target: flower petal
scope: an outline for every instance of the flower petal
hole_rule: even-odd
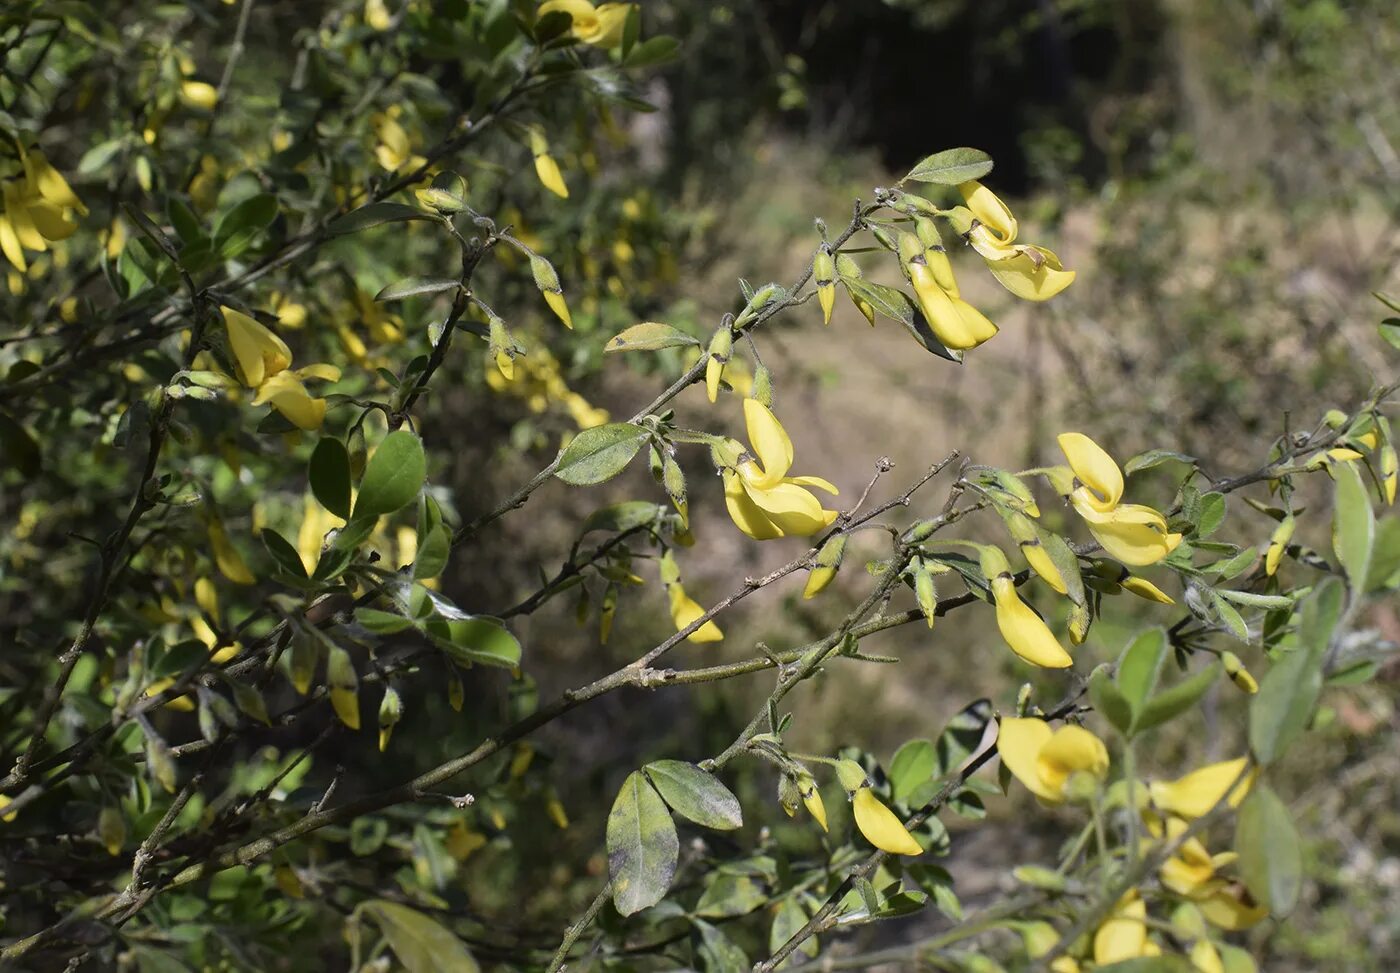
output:
[[[746,398],[743,403],[748,438],[763,470],[763,485],[776,484],[785,477],[793,462],[793,446],[785,430],[768,407],[754,399]]]
[[[910,855],[921,855],[923,850],[896,815],[877,799],[869,787],[862,787],[857,789],[853,797],[853,807],[855,823],[861,832],[872,845],[891,854]]]
[[[978,181],[970,181],[961,184],[957,187],[973,216],[981,223],[990,229],[999,243],[1008,244],[1016,239],[1018,228],[1016,219],[1004,202],[994,193]]]
[[[1129,522],[1120,522],[1116,519],[1102,524],[1089,523],[1091,532],[1109,555],[1127,565],[1139,567],[1157,563],[1172,553],[1182,540],[1182,535],[1177,533],[1163,533],[1148,525]]]
[[[221,309],[224,316],[230,347],[235,359],[240,378],[249,388],[259,388],[267,377],[276,375],[290,366],[292,358],[290,350],[280,337],[248,315],[223,305]]]
[[[1058,257],[1048,249],[1032,246],[1018,246],[1015,254],[999,259],[986,259],[987,266],[999,283],[1016,296],[1029,301],[1046,301],[1063,291],[1076,279],[1076,272],[1064,270]]]
[[[1062,794],[1046,787],[1038,772],[1038,758],[1040,751],[1053,736],[1053,732],[1048,723],[1040,719],[1003,717],[1000,721],[996,745],[1001,761],[1014,776],[1035,795],[1045,801],[1057,803],[1063,800]]]
[[[1107,773],[1109,762],[1108,752],[1102,740],[1090,731],[1079,726],[1067,725],[1058,729],[1040,750],[1037,762],[1043,767],[1052,766],[1067,776],[1074,773],[1087,773],[1102,780]]]
[[[1231,787],[1247,766],[1247,758],[1242,757],[1203,767],[1172,782],[1154,781],[1149,785],[1149,793],[1154,804],[1161,810],[1189,819],[1197,818],[1207,813],[1229,792],[1229,807],[1237,807],[1247,794],[1255,776],[1253,771],[1231,791]]]
[[[1064,668],[1072,665],[1072,658],[1060,644],[1045,622],[1021,600],[1010,577],[995,578],[992,583],[998,627],[1004,639],[1016,654],[1032,664],[1048,668]]]
[[[839,495],[839,490],[823,477],[809,476],[786,477],[783,482],[803,487],[820,489],[833,495]]]
[[[756,540],[776,539],[785,535],[753,501],[746,490],[743,479],[734,470],[726,469],[722,474],[727,509],[736,526],[747,535]]]
[[[679,583],[674,583],[667,586],[672,618],[678,632],[683,630],[704,614],[704,609],[687,594]],[[704,643],[718,641],[723,638],[722,632],[712,619],[688,636],[687,640],[696,643]]]
[[[1102,965],[1142,957],[1147,943],[1146,906],[1135,891],[1131,891],[1119,903],[1111,917],[1102,924],[1095,934],[1093,946],[1095,963]]]
[[[1110,455],[1086,435],[1076,432],[1069,432],[1058,435],[1057,440],[1076,477],[1109,504],[1116,505],[1121,499],[1124,489],[1124,480],[1120,469]]]

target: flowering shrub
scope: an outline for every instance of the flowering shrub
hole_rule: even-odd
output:
[[[1020,469],[979,462],[979,428],[959,429],[966,445],[898,484],[872,429],[868,479],[797,464],[779,355],[760,353],[781,319],[802,330],[832,327],[840,294],[874,327],[902,326],[933,369],[982,369],[978,349],[1000,333],[956,279],[985,270],[1016,299],[1051,302],[1077,280],[1050,248],[1023,243],[987,155],[970,147],[939,150],[817,234],[795,281],[741,287],[718,324],[617,318],[632,303],[663,309],[667,238],[647,222],[646,194],[591,185],[621,112],[641,108],[632,79],[675,53],[675,39],[648,35],[639,5],[574,1],[351,4],[311,18],[242,2],[198,12],[21,4],[0,19],[16,53],[3,67],[4,210],[0,248],[10,268],[0,368],[3,511],[3,942],[0,957],[17,968],[272,969],[315,963],[357,969],[790,969],[920,962],[952,969],[1254,970],[1246,932],[1290,915],[1306,877],[1279,761],[1304,746],[1322,695],[1371,679],[1390,646],[1364,625],[1368,602],[1400,588],[1392,386],[1256,445],[1257,465],[1233,476],[1162,441],[1120,463],[1083,432],[1058,434],[1064,464]],[[799,686],[899,660],[870,651],[878,633],[922,622],[930,652],[959,652],[939,621],[955,611],[1010,651],[1000,692],[946,715],[883,762],[860,747],[807,754],[792,741],[811,712]],[[743,679],[773,688],[717,750],[657,733],[635,763],[599,758],[622,781],[609,808],[565,807],[544,729],[578,708],[643,689],[672,693]],[[561,567],[513,602],[461,597],[447,566],[468,551],[524,558],[491,535],[556,480],[592,509],[559,503]],[[980,828],[1062,829],[1059,854],[1014,869],[1015,889],[968,914],[946,869],[954,815]],[[667,634],[617,668],[543,699],[533,675],[530,618],[561,598],[578,599],[577,659],[627,627]],[[710,601],[683,587],[695,509],[725,506],[737,543],[782,545],[790,560]],[[802,645],[731,647],[728,623],[797,579],[808,601],[855,593],[855,605]],[[468,892],[473,868],[504,884],[531,846],[548,848],[568,830],[595,846],[597,866],[560,895],[545,881],[495,909]],[[445,439],[455,423],[524,451],[546,438],[537,473],[510,490],[463,476]],[[1202,701],[1220,692],[1248,695],[1238,756],[1211,763],[1156,747],[1166,724],[1200,734]],[[592,376],[570,364],[605,354],[658,384],[651,400],[620,420],[578,391]],[[863,958],[837,955],[854,929],[928,910],[944,917],[936,934]],[[1138,600],[1132,637],[1109,659],[1085,642],[1125,592]],[[477,414],[491,402],[558,421],[518,441]],[[290,64],[249,62],[249,31],[291,30]],[[550,898],[571,919],[546,942],[513,921]],[[1293,503],[1301,483],[1326,478],[1329,510]],[[1032,816],[987,817],[1025,792]],[[741,767],[769,792],[734,784]],[[693,484],[697,462],[719,482]]]

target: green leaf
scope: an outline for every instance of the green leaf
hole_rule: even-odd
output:
[[[782,899],[774,916],[769,935],[769,951],[770,955],[787,943],[808,922],[809,916],[797,895],[793,894]],[[819,947],[818,939],[814,935],[801,943],[794,952],[810,958],[817,955]]]
[[[631,773],[624,782],[609,813],[606,829],[606,841],[614,906],[622,916],[628,916],[658,903],[668,891],[675,874],[679,850],[678,836],[667,807],[640,769]]]
[[[1277,919],[1288,915],[1297,904],[1302,884],[1302,842],[1286,806],[1266,784],[1258,781],[1239,808],[1234,848],[1239,855],[1239,870],[1247,888],[1256,901],[1266,906]]]
[[[349,520],[351,505],[351,477],[349,455],[343,443],[336,437],[323,437],[318,442],[311,455],[308,465],[308,476],[313,495],[325,509],[344,520]]]
[[[367,629],[377,634],[395,634],[413,627],[412,620],[398,614],[375,609],[361,607],[355,610],[355,619]]]
[[[933,743],[926,739],[913,739],[904,743],[895,753],[891,761],[888,774],[894,800],[908,803],[910,798],[921,786],[930,782],[938,766],[938,759]]]
[[[1208,537],[1216,531],[1225,519],[1226,511],[1226,501],[1223,494],[1216,492],[1210,492],[1201,496],[1196,518],[1196,536],[1200,538]]]
[[[1391,586],[1400,570],[1400,517],[1388,516],[1378,521],[1365,590],[1368,594]]]
[[[950,351],[936,337],[921,313],[907,295],[896,289],[858,278],[842,276],[842,281],[853,296],[869,304],[878,313],[901,323],[913,339],[931,353],[947,360],[961,362],[963,353]]]
[[[1333,537],[1335,550],[1353,590],[1358,591],[1364,589],[1375,537],[1375,519],[1370,500],[1355,463],[1336,463],[1333,468],[1336,481],[1335,511]]]
[[[1134,732],[1146,730],[1166,722],[1195,705],[1202,695],[1214,684],[1222,669],[1218,661],[1212,663],[1192,676],[1148,700],[1136,717],[1133,728]]]
[[[1400,319],[1394,318],[1389,318],[1382,322],[1378,327],[1378,331],[1382,339],[1396,349],[1400,349]]]
[[[278,567],[295,578],[303,579],[307,578],[305,567],[296,548],[276,531],[265,528],[260,533],[261,540]]]
[[[681,45],[676,38],[665,35],[658,35],[649,38],[633,47],[623,62],[626,67],[634,69],[657,66],[674,58]]]
[[[1266,595],[1249,592],[1222,589],[1215,591],[1221,598],[1253,608],[1265,610],[1275,610],[1291,608],[1293,601],[1290,597],[1276,595]]]
[[[973,148],[961,147],[941,151],[923,159],[901,181],[912,179],[917,181],[952,186],[972,180],[982,179],[992,171],[994,163],[991,157],[984,152]]]
[[[587,486],[604,482],[620,473],[637,453],[647,438],[647,432],[639,426],[626,422],[608,424],[581,431],[561,453],[554,475],[561,480],[574,486]]]
[[[426,623],[425,630],[449,656],[462,665],[476,663],[511,668],[518,666],[522,656],[522,649],[518,640],[498,620],[482,616],[463,619],[451,619],[435,618]]]
[[[385,302],[405,299],[410,297],[434,294],[456,289],[460,284],[457,278],[424,277],[414,276],[402,279],[383,288],[374,297],[375,302]]]
[[[974,701],[963,708],[950,720],[936,741],[939,775],[943,776],[953,773],[978,749],[992,715],[992,706],[988,699],[982,698]]]
[[[1302,649],[1321,655],[1329,649],[1344,609],[1345,591],[1342,582],[1337,577],[1328,577],[1320,583],[1302,607],[1298,633],[1298,642]]]
[[[742,812],[737,797],[713,775],[692,764],[675,760],[662,760],[649,763],[643,768],[648,778],[672,810],[694,823],[717,830],[732,830],[742,826]]]
[[[372,517],[396,511],[410,503],[420,492],[426,476],[426,463],[423,448],[417,436],[404,428],[390,433],[381,443],[368,462],[354,509],[355,518]]]
[[[715,872],[708,880],[706,887],[695,907],[694,914],[708,918],[729,918],[748,914],[766,903],[768,898],[759,884],[752,877]]]
[[[445,567],[451,551],[451,542],[450,535],[446,528],[440,524],[428,531],[426,537],[421,540],[413,567],[413,575],[414,579],[434,578],[441,574]]]
[[[466,948],[453,933],[433,919],[409,907],[385,900],[369,900],[358,908],[374,919],[397,958],[408,973],[478,973],[479,966]]]
[[[257,237],[273,223],[278,213],[277,198],[269,194],[257,194],[242,200],[226,213],[216,226],[213,239],[215,248],[224,258],[236,257],[249,248]]]
[[[1127,646],[1119,660],[1116,680],[1118,688],[1134,713],[1140,712],[1150,696],[1155,692],[1162,666],[1168,652],[1168,641],[1165,633],[1160,627],[1142,633]]]
[[[695,919],[692,924],[701,933],[701,941],[697,951],[704,973],[746,973],[750,968],[750,962],[744,951],[716,927],[700,919]]]
[[[605,353],[612,353],[628,351],[654,351],[672,347],[699,346],[700,342],[695,338],[667,324],[656,322],[644,322],[635,325],[612,337],[603,348]]]
[[[1274,762],[1307,727],[1321,689],[1323,651],[1315,648],[1300,648],[1285,655],[1275,662],[1261,680],[1259,691],[1251,698],[1249,712],[1249,740],[1254,755],[1264,766]]]
[[[345,235],[388,223],[416,220],[432,220],[432,216],[410,205],[392,202],[376,202],[359,208],[338,218],[329,224],[325,232],[328,237]]]
[[[1099,667],[1092,672],[1089,682],[1089,692],[1094,708],[1121,732],[1126,734],[1130,731],[1133,720],[1133,708],[1127,699],[1109,676],[1105,668]]]
[[[1124,463],[1123,472],[1127,475],[1152,468],[1170,461],[1174,461],[1193,466],[1197,462],[1195,457],[1184,453],[1163,449],[1151,449],[1132,457]]]
[[[1211,589],[1212,604],[1221,621],[1238,640],[1247,642],[1249,638],[1248,628],[1240,612]]]
[[[580,537],[594,530],[602,530],[621,533],[637,528],[655,521],[659,515],[664,514],[668,508],[664,506],[645,501],[626,501],[596,510],[586,518],[580,530]]]

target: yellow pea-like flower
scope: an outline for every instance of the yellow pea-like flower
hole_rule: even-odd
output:
[[[667,586],[671,615],[677,631],[682,630],[704,615],[704,608],[686,594],[679,582]],[[707,621],[694,632],[689,635],[687,640],[696,643],[703,643],[719,641],[723,638],[723,633],[712,619]]]
[[[836,275],[835,262],[829,247],[823,244],[813,259],[813,277],[816,287],[818,299],[823,313],[823,324],[829,325],[835,301],[835,279]]]
[[[1249,758],[1241,757],[1202,767],[1174,781],[1154,781],[1149,784],[1149,794],[1154,805],[1162,811],[1188,819],[1194,819],[1207,813],[1228,794],[1228,807],[1237,808],[1248,792],[1257,773],[1254,769],[1241,779]]]
[[[221,306],[230,345],[239,379],[249,388],[259,388],[266,378],[276,375],[289,367],[292,360],[291,351],[280,337],[250,316],[227,306]]]
[[[982,570],[989,580],[995,606],[998,627],[1005,641],[1016,654],[1032,664],[1048,668],[1064,668],[1072,665],[1072,658],[1059,642],[1041,617],[1020,599],[1009,564],[1000,550],[994,547],[983,547],[980,556]]]
[[[1109,757],[1105,745],[1095,734],[1079,726],[1068,725],[1055,730],[1042,719],[1006,717],[1000,720],[997,747],[1000,758],[1009,771],[1039,799],[1046,804],[1059,804],[1078,796],[1077,778],[1099,783],[1107,776]]]
[[[1113,912],[1099,927],[1094,936],[1093,943],[1094,961],[1100,965],[1107,965],[1149,955],[1146,920],[1146,905],[1135,890],[1130,890],[1115,907]]]
[[[921,855],[923,850],[898,817],[876,797],[870,787],[864,786],[857,789],[852,797],[853,810],[856,826],[872,845],[891,854],[908,855]]]
[[[998,327],[958,295],[939,283],[939,277],[951,283],[951,266],[936,273],[930,262],[930,254],[934,254],[933,261],[941,265],[946,261],[946,255],[937,250],[927,250],[917,237],[906,232],[899,236],[899,251],[902,265],[913,287],[918,305],[935,336],[950,350],[959,351],[977,347],[997,334]]]
[[[1129,566],[1144,566],[1156,563],[1170,554],[1181,542],[1182,534],[1169,532],[1165,517],[1149,506],[1121,503],[1125,485],[1122,472],[1110,455],[1087,436],[1076,432],[1060,434],[1058,441],[1073,473],[1074,483],[1068,497],[1075,510],[1086,522],[1095,538],[1109,555]]]
[[[838,489],[823,478],[812,476],[787,477],[793,458],[793,446],[785,430],[768,407],[753,399],[744,399],[744,412],[752,453],[732,441],[722,450],[717,450],[728,510],[736,525],[753,539],[762,540],[788,536],[811,536],[831,525],[838,515],[836,511],[823,509],[817,498],[808,488],[816,488],[835,495]]]
[[[538,9],[539,17],[555,11],[562,11],[570,15],[572,21],[570,33],[581,42],[608,50],[620,45],[627,17],[636,4],[608,2],[596,6],[587,0],[547,0]]]
[[[823,800],[814,778],[809,774],[805,773],[797,777],[796,784],[800,796],[805,807],[824,832],[828,831],[827,817]]]
[[[1060,293],[1075,280],[1075,271],[1065,271],[1056,253],[1042,247],[1017,243],[1018,223],[1004,202],[980,182],[970,181],[958,187],[967,205],[948,212],[951,222],[980,255],[999,283],[1021,299],[1043,302]]]
[[[1219,928],[1229,931],[1239,931],[1255,925],[1268,915],[1268,909],[1254,901],[1247,890],[1242,884],[1217,880],[1211,887],[1209,894],[1197,901],[1197,905],[1207,921]]]
[[[204,111],[212,111],[218,101],[218,92],[214,85],[201,81],[186,78],[180,85],[179,96],[182,103],[189,107]]]
[[[1151,582],[1143,578],[1132,575],[1128,575],[1120,580],[1121,587],[1143,599],[1167,605],[1174,605],[1176,601]]]
[[[538,179],[545,188],[562,198],[568,198],[569,192],[557,162],[550,153],[548,141],[543,133],[537,129],[532,129],[529,134],[530,146]]]

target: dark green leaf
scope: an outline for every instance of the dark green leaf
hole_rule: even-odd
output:
[[[1277,919],[1287,916],[1297,904],[1302,882],[1302,843],[1286,806],[1266,784],[1258,781],[1239,808],[1234,849],[1239,853],[1239,870],[1247,888],[1255,900],[1268,908]]]
[[[277,198],[269,194],[257,194],[240,201],[217,223],[213,239],[215,248],[225,259],[238,256],[252,245],[253,241],[274,222],[278,213]]]
[[[968,704],[951,719],[936,741],[939,776],[945,776],[954,772],[975,753],[981,742],[992,714],[991,702],[984,698]]]
[[[1400,319],[1390,318],[1382,322],[1378,327],[1378,331],[1381,337],[1394,348],[1400,349]]]
[[[674,824],[664,802],[641,771],[634,771],[625,780],[610,811],[607,822],[606,836],[613,901],[620,915],[628,916],[656,904],[665,896],[674,877],[679,853],[679,843]]]
[[[412,206],[400,203],[388,202],[378,202],[369,204],[344,215],[335,220],[327,227],[326,235],[331,237],[353,233],[364,229],[389,223],[416,220],[430,220],[434,217]]]
[[[587,486],[604,482],[622,471],[641,448],[647,437],[647,430],[630,423],[612,423],[581,431],[561,453],[554,475],[561,480],[574,486]]]
[[[279,568],[295,578],[305,579],[307,576],[305,568],[297,549],[278,533],[265,527],[260,533],[261,540]]]
[[[923,182],[952,186],[969,181],[982,179],[993,170],[993,159],[984,152],[973,148],[961,147],[942,151],[924,158],[906,175],[905,180],[911,179]]]
[[[385,900],[368,900],[358,908],[376,922],[395,955],[408,973],[478,973],[479,966],[466,948],[453,933],[433,919],[409,907]]]
[[[405,506],[418,496],[426,476],[426,462],[422,445],[417,436],[404,428],[390,433],[381,443],[368,462],[354,509],[354,518],[371,517],[393,512]]]
[[[318,442],[311,455],[308,466],[308,475],[313,495],[325,509],[344,520],[349,520],[351,504],[351,477],[349,455],[343,443],[336,437],[323,437]]]
[[[1116,682],[1124,698],[1135,712],[1140,711],[1148,698],[1155,692],[1163,663],[1167,656],[1169,645],[1163,629],[1157,628],[1142,633],[1127,646],[1119,660]]]
[[[661,760],[645,765],[644,771],[653,785],[673,811],[699,825],[719,830],[730,830],[742,826],[742,812],[737,797],[713,775],[692,764],[675,760]]]

